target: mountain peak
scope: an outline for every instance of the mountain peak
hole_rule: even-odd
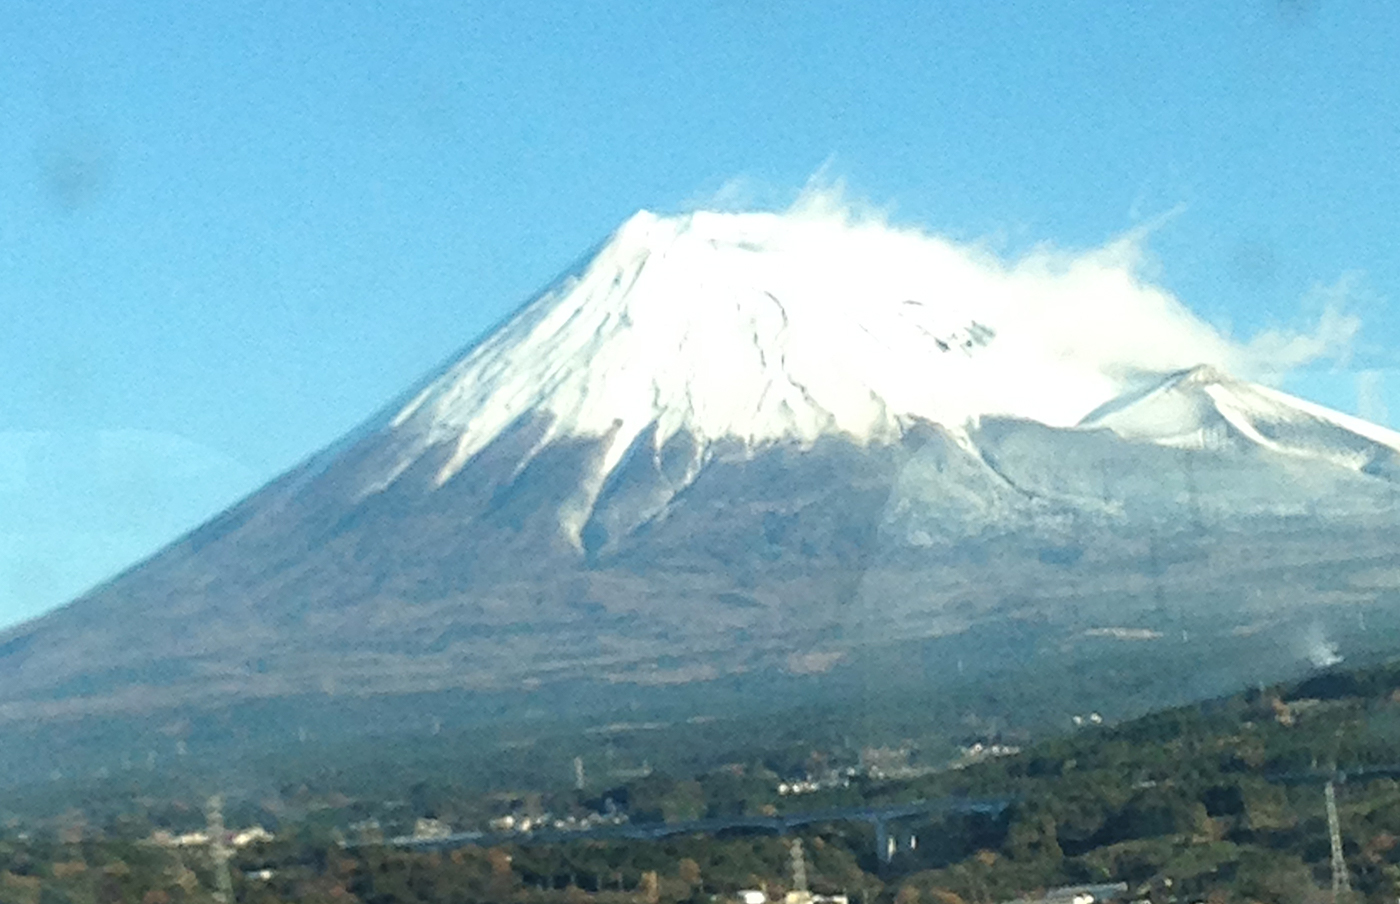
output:
[[[1145,390],[1127,394],[1102,405],[1083,419],[1081,427],[1109,429],[1125,439],[1193,449],[1249,448],[1290,456],[1319,459],[1357,471],[1392,473],[1400,453],[1400,433],[1311,403],[1280,391],[1229,376],[1208,364],[1171,374]]]
[[[567,436],[605,442],[594,482],[600,485],[644,435],[657,453],[673,435],[689,434],[699,463],[718,442],[750,450],[781,442],[807,446],[826,434],[866,443],[893,440],[914,420],[937,422],[955,431],[985,415],[1008,415],[1066,427],[1125,388],[1119,374],[1134,369],[1172,370],[1184,363],[1161,351],[1160,336],[1171,334],[1171,346],[1202,348],[1219,359],[1226,356],[1224,341],[1157,290],[1144,289],[1119,267],[1087,264],[1058,270],[1039,260],[1008,267],[985,252],[917,232],[828,213],[694,213],[670,218],[643,211],[630,218],[592,258],[532,301],[433,380],[389,420],[401,455],[369,481],[368,492],[388,485],[430,449],[439,449],[436,481],[444,483],[504,431],[528,419],[543,425],[537,447]]]
[[[1206,364],[1201,364],[1173,375],[1179,385],[1183,384],[1204,385],[1235,382],[1234,378],[1212,365]]]

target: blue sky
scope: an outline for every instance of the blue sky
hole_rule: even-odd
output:
[[[1242,340],[1267,329],[1310,329],[1326,309],[1360,319],[1345,356],[1320,359],[1283,380],[1286,389],[1389,423],[1400,411],[1396,348],[1400,335],[1400,62],[1400,5],[1321,0],[1106,3],[773,2],[229,3],[9,1],[0,13],[0,572],[0,625],[36,615],[140,557],[345,432],[510,310],[640,207],[671,211],[709,202],[785,205],[818,170],[902,222],[1015,253],[1038,243],[1089,248],[1153,220],[1151,278]]]

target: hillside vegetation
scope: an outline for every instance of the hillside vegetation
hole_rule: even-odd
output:
[[[819,892],[850,894],[853,900],[976,904],[1007,900],[1068,884],[1126,882],[1132,897],[1160,902],[1299,904],[1330,899],[1329,842],[1322,785],[1335,779],[1346,862],[1354,896],[1376,904],[1395,900],[1400,887],[1400,665],[1321,674],[1295,685],[1272,687],[1047,740],[1016,754],[900,781],[859,775],[845,784],[798,796],[778,795],[763,758],[690,777],[653,773],[594,795],[558,792],[546,803],[557,813],[588,810],[601,796],[627,807],[634,822],[744,813],[766,813],[962,796],[1011,800],[999,816],[916,817],[891,827],[902,839],[914,834],[920,842],[883,864],[876,855],[872,828],[864,823],[817,824],[802,830],[812,888]],[[355,902],[709,901],[760,885],[776,896],[790,883],[788,839],[761,834],[682,835],[656,841],[582,840],[550,845],[517,842],[417,852],[382,844],[357,845],[347,822],[367,804],[327,790],[322,803],[276,825],[277,840],[242,849],[232,863],[236,898],[252,902],[326,901]],[[100,828],[70,817],[45,823],[52,831],[12,828],[0,844],[0,902],[30,904],[136,901],[163,904],[212,900],[213,866],[207,850],[159,848],[144,840],[163,806],[145,798],[122,818]],[[487,810],[486,797],[429,795],[420,787],[410,793],[408,806],[433,814]]]

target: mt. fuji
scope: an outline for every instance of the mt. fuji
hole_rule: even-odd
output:
[[[564,436],[601,440],[605,447],[594,478],[601,481],[627,457],[644,431],[654,452],[682,432],[694,439],[697,466],[716,443],[729,440],[751,450],[787,441],[807,448],[821,436],[840,436],[862,445],[894,441],[917,419],[958,429],[983,415],[1004,415],[1069,427],[1094,406],[1124,390],[1124,374],[1174,371],[1195,363],[1163,349],[1193,347],[1192,354],[1225,357],[1219,338],[1180,317],[1172,324],[1169,298],[1142,291],[1133,300],[1146,311],[1114,310],[1122,296],[1091,284],[1122,273],[1063,274],[1056,294],[1080,293],[1060,311],[1051,307],[1059,298],[1027,297],[1018,284],[1038,274],[992,271],[962,250],[926,237],[826,218],[710,214],[664,219],[644,212],[631,219],[588,265],[547,291],[423,389],[389,423],[404,440],[403,453],[379,483],[391,481],[427,450],[448,443],[454,450],[436,477],[441,484],[525,414],[549,421],[540,445]],[[1177,336],[1114,328],[1136,313],[1157,329],[1169,323]],[[1107,330],[1120,334],[1111,345],[1092,341]]]
[[[472,694],[586,684],[604,689],[708,684],[743,675],[830,676],[916,654],[925,685],[950,688],[988,674],[1029,685],[1069,660],[1123,712],[1164,696],[1216,692],[1306,665],[1297,639],[1325,634],[1352,656],[1381,648],[1400,577],[1389,537],[1399,521],[1400,434],[1230,375],[1252,366],[1247,352],[1136,275],[1131,242],[1071,260],[1040,251],[1008,266],[987,251],[829,213],[699,214],[676,217],[637,213],[588,260],[364,426],[145,562],[52,614],[0,634],[0,721],[115,718],[329,695],[376,698],[451,691]],[[1127,642],[1157,673],[1116,691],[1095,677]]]

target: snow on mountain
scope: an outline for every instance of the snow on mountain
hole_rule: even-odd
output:
[[[383,489],[431,447],[452,443],[453,451],[436,476],[440,485],[514,422],[537,416],[549,424],[537,447],[566,436],[602,439],[606,450],[590,486],[581,488],[580,512],[645,430],[656,451],[681,430],[696,438],[694,472],[718,440],[735,441],[750,450],[780,441],[808,444],[827,433],[865,443],[895,439],[914,418],[935,422],[957,431],[985,414],[1024,417],[1054,426],[1072,426],[1091,410],[1124,391],[1136,375],[1231,361],[1235,347],[1165,293],[1139,281],[1123,246],[1064,262],[1042,252],[1010,267],[977,248],[830,213],[708,213],[663,218],[643,211],[627,222],[590,262],[533,301],[419,392],[390,422],[401,454],[367,489]]]
[[[1129,394],[1107,403],[1084,418],[1081,427],[1106,427],[1125,439],[1189,449],[1225,449],[1251,445],[1284,455],[1314,459],[1353,470],[1386,475],[1394,474],[1400,461],[1400,433],[1361,420],[1260,385],[1237,380],[1207,365],[1173,374],[1144,393]]]

